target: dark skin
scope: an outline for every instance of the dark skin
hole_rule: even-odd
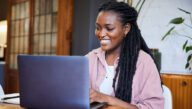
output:
[[[130,24],[127,24],[123,26],[117,13],[110,11],[103,11],[99,13],[97,18],[96,21],[96,25],[95,34],[98,38],[102,50],[106,51],[106,53],[105,55],[107,64],[113,66],[116,59],[120,55],[121,45],[123,38],[129,31],[131,27]],[[112,96],[101,93],[100,92],[93,89],[90,89],[90,103],[95,102],[106,102],[110,105],[114,105],[119,106],[124,108],[133,109],[139,109],[134,105],[130,104],[122,100]]]

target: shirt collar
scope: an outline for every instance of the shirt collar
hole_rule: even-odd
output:
[[[96,49],[94,52],[97,56],[102,64],[105,65],[105,51],[104,51],[100,48]],[[119,61],[119,56],[114,62],[114,66],[116,67]]]

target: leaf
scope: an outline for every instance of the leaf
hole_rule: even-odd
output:
[[[192,56],[190,54],[187,59],[187,62],[189,62]]]
[[[139,5],[141,1],[142,0],[139,0],[136,5],[136,7],[135,5],[136,10]]]
[[[175,27],[174,25],[173,27],[169,29],[169,31],[165,34],[161,40],[164,40],[167,36],[171,34],[171,32]]]
[[[186,69],[189,67],[189,63],[187,62],[185,66],[185,70]]]
[[[183,50],[184,50],[188,42],[188,40],[186,40],[183,46]]]
[[[191,14],[191,13],[183,9],[179,8],[178,7],[179,10],[185,12],[187,14]]]
[[[176,18],[172,19],[169,23],[175,24],[179,24],[183,23],[184,19],[181,17]]]
[[[192,50],[192,46],[188,46],[185,48],[186,52],[186,53],[190,50]]]

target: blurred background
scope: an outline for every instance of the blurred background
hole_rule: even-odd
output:
[[[97,10],[100,4],[111,0],[0,0],[0,83],[3,87],[5,93],[10,93],[19,92],[17,64],[17,56],[20,54],[43,55],[83,55],[100,46],[94,34],[95,26],[95,22],[97,15]],[[125,2],[134,7],[139,12],[138,23],[142,35],[152,52],[158,64],[162,78],[164,84],[171,90],[173,103],[173,109],[191,109],[192,105],[191,101],[192,95],[192,73],[191,69],[192,45],[192,19],[191,15],[192,9],[192,0],[116,0]]]

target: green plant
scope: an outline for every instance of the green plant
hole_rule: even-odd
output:
[[[139,14],[145,2],[145,0],[139,0],[135,1],[131,0],[116,0],[120,2],[122,1],[129,4],[129,5],[133,7],[137,10],[138,14]],[[133,2],[137,4],[133,5]]]
[[[139,14],[145,2],[145,0],[137,0],[136,4],[135,5],[134,7],[133,4],[133,0],[128,0],[127,1],[128,4],[136,9],[138,13]],[[126,1],[126,0],[123,0],[125,1]]]
[[[186,70],[188,67],[191,71],[190,63],[192,56],[192,52],[188,52],[191,51],[192,51],[192,44],[189,42],[192,42],[192,37],[188,35],[184,34],[181,34],[176,31],[172,31],[179,25],[183,25],[189,28],[190,29],[192,29],[192,19],[191,12],[189,12],[183,9],[179,8],[178,9],[188,15],[189,15],[189,21],[190,19],[189,23],[190,22],[189,24],[185,23],[186,21],[183,17],[179,17],[172,19],[169,23],[169,24],[173,24],[175,25],[171,27],[168,31],[162,38],[161,40],[164,40],[165,38],[173,33],[174,33],[179,36],[185,37],[186,39],[186,40],[182,47],[183,50],[187,52],[185,53],[189,53],[187,60],[187,62],[185,66]]]

